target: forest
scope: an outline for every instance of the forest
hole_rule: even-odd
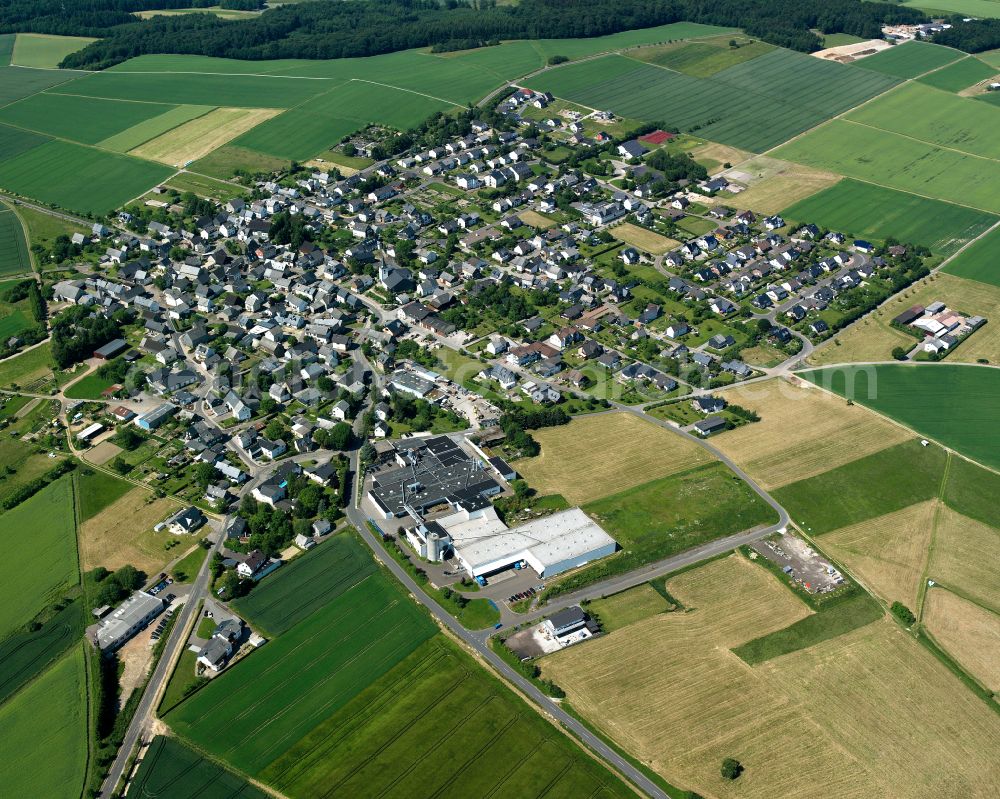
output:
[[[505,39],[522,39],[590,37],[684,21],[744,28],[750,35],[778,45],[809,52],[821,48],[821,40],[812,30],[876,37],[882,24],[926,21],[924,12],[898,5],[857,0],[618,0],[524,0],[516,5],[497,6],[494,0],[471,0],[471,4],[450,0],[440,4],[437,0],[329,0],[283,5],[246,20],[224,20],[210,14],[159,16],[140,21],[130,13],[151,8],[192,7],[202,0],[0,0],[0,33],[19,31],[104,37],[63,61],[64,68],[100,69],[146,53],[192,54],[253,60],[289,58],[324,59],[373,55],[424,46],[445,46],[456,41],[483,44]]]

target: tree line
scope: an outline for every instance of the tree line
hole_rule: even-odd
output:
[[[348,3],[332,0],[283,5],[251,18],[227,21],[210,14],[188,14],[139,20],[132,12],[156,8],[192,7],[192,0],[0,0],[0,32],[22,31],[99,36],[103,38],[62,61],[64,67],[98,69],[147,53],[195,54],[255,60],[289,58],[323,59],[367,56],[426,46],[444,49],[488,44],[499,40],[591,37],[685,21],[741,28],[763,41],[807,52],[823,46],[813,29],[828,33],[843,32],[867,38],[879,36],[882,24],[926,22],[924,13],[901,5],[857,0],[622,0],[613,4],[600,0],[524,0],[520,4],[500,7],[486,0],[438,2],[434,0],[362,0]]]

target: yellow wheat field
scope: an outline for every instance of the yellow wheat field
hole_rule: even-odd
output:
[[[709,797],[806,799],[821,795],[852,798],[992,797],[1000,788],[994,755],[1000,746],[1000,718],[969,692],[936,659],[886,619],[839,637],[751,668],[730,652],[730,647],[793,622],[809,611],[762,568],[734,556],[669,580],[668,589],[691,611],[653,616],[595,640],[542,659],[543,674],[565,688],[572,705],[619,744],[675,784]],[[747,770],[735,784],[720,779],[718,766],[724,757],[737,757]]]
[[[927,560],[937,501],[931,500],[823,535],[821,541],[823,549],[831,556],[842,563],[870,589],[889,602],[899,601],[911,608],[915,608],[923,570]]]
[[[941,507],[935,533],[935,541],[930,560],[929,577],[955,589],[1000,613],[1000,531],[987,525],[964,516],[946,507]]]
[[[844,400],[815,388],[806,387],[802,382],[774,379],[728,390],[719,394],[726,400],[758,412],[762,421],[743,426],[714,438],[712,443],[741,466],[767,489],[774,489],[824,472],[911,438],[912,434],[857,405],[848,406]]]
[[[542,448],[538,457],[516,461],[517,471],[541,494],[561,493],[570,503],[582,504],[707,462],[713,458],[707,451],[678,435],[627,413],[608,413],[578,417],[566,425],[541,429],[532,433]]]
[[[924,605],[922,623],[942,647],[964,668],[993,692],[1000,691],[1000,616],[941,588],[934,588],[928,592]]]

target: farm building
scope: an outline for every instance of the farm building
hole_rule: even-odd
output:
[[[94,351],[93,357],[102,360],[110,360],[127,349],[128,345],[126,341],[122,339],[115,339]]]
[[[164,610],[164,602],[157,597],[142,591],[137,591],[109,616],[102,621],[96,633],[97,644],[101,650],[114,650],[125,643],[137,633],[147,626],[149,622]]]
[[[99,433],[104,429],[104,425],[100,423],[95,422],[79,432],[76,437],[82,441],[87,441]]]

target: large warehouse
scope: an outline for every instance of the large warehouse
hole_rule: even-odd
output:
[[[407,531],[406,537],[422,556],[433,560],[442,559],[451,551],[470,577],[486,576],[512,567],[522,562],[534,569],[540,577],[549,577],[614,553],[618,544],[603,529],[578,507],[533,520],[515,528],[508,528],[498,517],[492,505],[474,510],[461,509],[452,514]]]

